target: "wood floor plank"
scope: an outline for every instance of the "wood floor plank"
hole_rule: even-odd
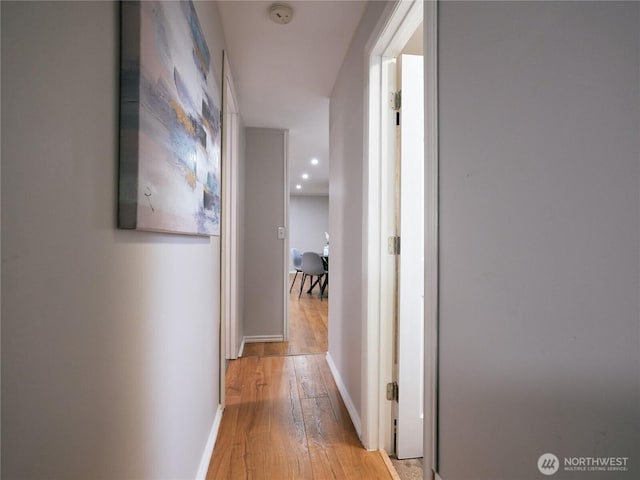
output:
[[[357,433],[351,421],[351,418],[344,402],[340,394],[325,357],[316,356],[311,359],[315,362],[327,392],[335,415],[344,426],[344,428],[350,431],[353,435],[357,437]]]
[[[243,374],[245,378],[240,403],[233,427],[233,432],[235,439],[229,460],[228,476],[212,477],[217,479],[256,478],[263,478],[260,474],[268,468],[268,461],[264,452],[256,446],[268,442],[270,421],[269,408],[269,386],[266,380],[270,373],[270,365],[265,363],[262,358],[255,357],[243,359]],[[217,445],[214,451],[214,460],[216,453]],[[223,414],[223,424],[226,419]]]
[[[226,405],[234,405],[239,403],[241,396],[243,376],[241,370],[241,364],[237,362],[229,362],[225,378],[225,386],[226,390],[225,395]]]
[[[314,479],[347,479],[347,475],[338,457],[340,453],[337,447],[340,443],[341,437],[337,431],[339,428],[332,414],[328,397],[301,399],[302,407],[305,418],[305,424],[309,446],[310,456]]]
[[[283,366],[277,371],[273,370],[271,380],[273,387],[273,397],[270,424],[272,434],[270,440],[269,448],[272,454],[273,467],[269,470],[274,474],[274,478],[310,478],[311,474],[305,428],[295,371],[294,363],[292,357],[282,357],[271,363]]]
[[[211,480],[226,478],[232,478],[230,475],[230,468],[232,464],[232,454],[234,447],[235,436],[234,431],[234,426],[237,415],[238,405],[232,405],[225,408],[214,450],[209,466],[206,479]]]
[[[255,343],[245,343],[243,349],[242,356],[245,357],[264,356],[264,348],[265,342],[257,342]]]
[[[331,395],[323,397],[307,398],[300,398],[305,416],[305,425],[309,442],[309,448],[314,474],[314,478],[355,480],[359,479],[390,478],[388,471],[381,456],[376,452],[368,452],[362,447],[349,417],[345,417],[341,408],[337,409],[340,414],[336,415],[336,409],[332,406]]]
[[[286,355],[288,352],[287,348],[288,348],[287,342],[267,342],[264,346],[264,356],[277,356]]]
[[[301,355],[294,357],[295,371],[296,376],[301,398],[307,398],[326,397],[328,393],[317,363],[314,361],[314,357],[324,355]]]
[[[239,415],[243,405],[244,387],[244,383],[247,379],[248,371],[252,370],[257,358],[246,358],[244,362],[232,361],[227,371],[226,380],[234,383],[234,391],[232,396],[227,395],[227,405],[224,411],[216,443],[207,474],[207,480],[244,478],[236,474],[244,469],[236,469],[235,476],[232,468],[237,466],[237,459],[243,459],[242,455],[238,453],[238,446],[243,444],[244,431],[238,428]],[[229,404],[230,397],[234,398],[235,402]],[[227,384],[227,393],[230,388]]]

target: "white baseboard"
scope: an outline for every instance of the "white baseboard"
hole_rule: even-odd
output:
[[[335,364],[329,352],[327,352],[326,359],[337,386],[340,393],[350,416],[359,438],[361,435],[361,420],[354,403],[351,398]]]
[[[243,340],[243,344],[247,343],[270,342],[280,342],[284,341],[283,335],[256,335],[254,336],[244,336]]]
[[[238,357],[242,357],[245,345],[245,338],[243,337],[241,344],[239,348],[238,355]]]
[[[196,480],[205,480],[211,458],[217,437],[222,417],[223,408],[219,404],[205,448],[203,452],[198,470],[196,476]]]

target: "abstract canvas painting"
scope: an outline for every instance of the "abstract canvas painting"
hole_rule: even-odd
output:
[[[220,235],[220,167],[221,157],[220,92],[212,71],[211,56],[193,2],[184,0],[177,2],[121,2],[120,156],[118,224],[120,228],[201,235]]]

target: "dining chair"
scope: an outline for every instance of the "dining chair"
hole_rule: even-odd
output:
[[[314,252],[304,252],[302,255],[302,263],[301,270],[303,274],[298,298],[300,298],[306,278],[309,277],[311,282],[311,287],[308,293],[310,293],[314,285],[313,277],[317,275],[316,283],[320,283],[321,278],[327,273],[324,264],[320,255]],[[321,288],[320,297],[322,300],[322,290]]]

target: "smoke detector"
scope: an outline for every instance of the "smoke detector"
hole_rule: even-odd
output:
[[[292,20],[293,14],[293,10],[289,5],[276,3],[271,6],[269,11],[269,15],[271,19],[274,23],[281,24],[288,24]]]

